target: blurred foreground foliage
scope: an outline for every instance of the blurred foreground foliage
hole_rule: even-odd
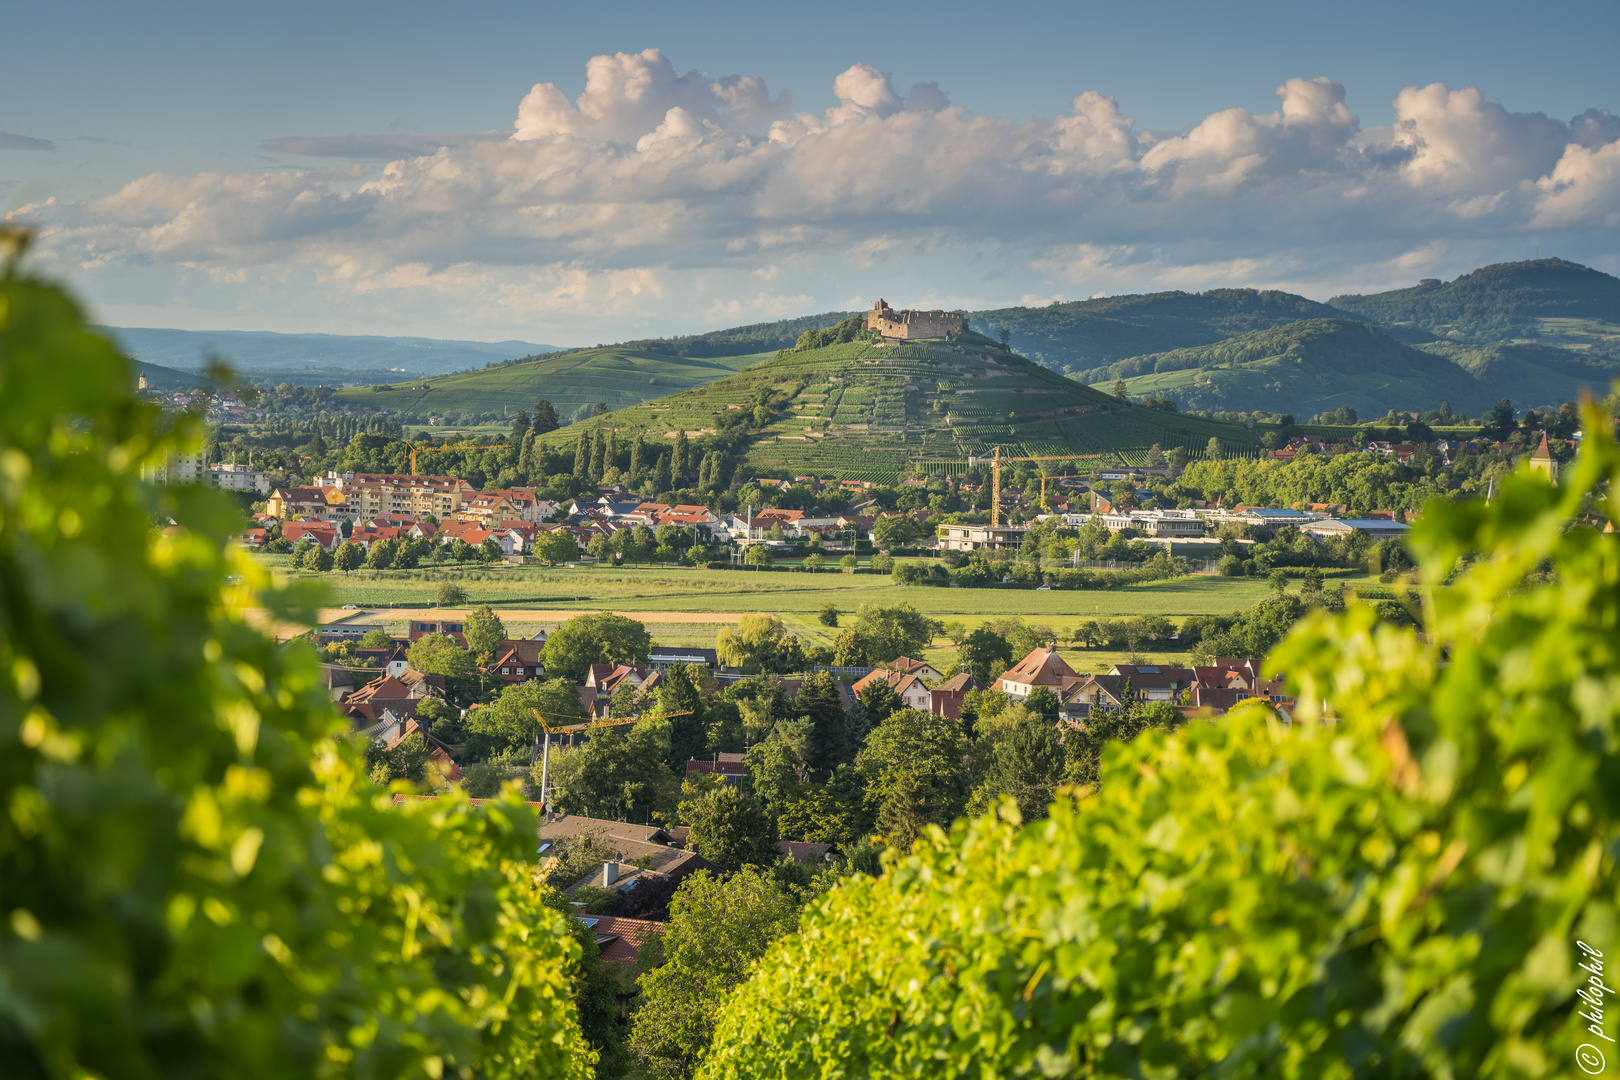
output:
[[[1521,471],[1486,504],[1434,504],[1411,536],[1425,586],[1444,583],[1465,554],[1474,561],[1447,589],[1427,592],[1424,634],[1380,621],[1368,606],[1310,616],[1271,656],[1294,682],[1303,707],[1290,727],[1262,704],[1106,749],[1100,786],[1060,798],[1049,819],[1021,827],[1014,804],[943,833],[934,826],[878,880],[858,875],[807,910],[801,932],[776,944],[721,1017],[704,1077],[1118,1076],[1141,1077],[1536,1077],[1577,1074],[1576,1047],[1595,1044],[1614,1062],[1613,1044],[1591,1033],[1579,990],[1591,991],[1583,942],[1612,960],[1616,949],[1620,790],[1620,542],[1581,518],[1596,504],[1612,522],[1620,461],[1607,419],[1587,407],[1585,447],[1559,487]]]
[[[292,622],[313,614],[312,597],[279,590],[226,544],[241,523],[222,497],[203,486],[158,488],[139,482],[140,465],[198,441],[194,418],[163,429],[157,411],[137,400],[132,365],[90,329],[67,294],[17,268],[24,235],[0,231],[0,745],[0,1070],[6,1077],[336,1077],[589,1075],[591,1061],[569,1001],[568,973],[580,950],[562,914],[542,904],[531,881],[535,817],[511,794],[476,811],[459,797],[391,807],[392,795],[370,784],[329,703],[309,649],[279,646],[243,618],[250,604]]]

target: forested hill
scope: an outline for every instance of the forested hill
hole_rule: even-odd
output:
[[[1011,307],[970,313],[971,326],[993,337],[1008,330],[1013,349],[1045,365],[1091,383],[1102,376],[1095,370],[1122,359],[1211,343],[1252,331],[1307,319],[1346,318],[1345,313],[1301,296],[1275,290],[1220,289],[1198,294],[1177,291],[1101,298],[1037,307]]]
[[[1364,415],[1380,415],[1389,409],[1432,408],[1447,400],[1460,410],[1482,412],[1500,396],[1449,358],[1411,348],[1364,324],[1342,319],[1311,319],[1247,333],[1219,342],[1132,358],[1109,366],[1094,380],[1102,389],[1123,378],[1131,395],[1172,397],[1184,408],[1215,410],[1268,410],[1306,416],[1346,404]]]
[[[1368,295],[1345,295],[1332,298],[1328,303],[1341,311],[1379,324],[1418,326],[1437,334],[1493,340],[1518,331],[1535,330],[1538,319],[1597,320],[1620,328],[1620,279],[1566,260],[1551,258],[1522,262],[1493,264],[1447,282],[1429,278],[1412,287]]]
[[[622,349],[700,358],[732,356],[769,352],[792,348],[804,332],[824,329],[857,314],[853,312],[831,312],[777,321],[744,325],[693,335],[637,340],[620,343],[617,347]]]

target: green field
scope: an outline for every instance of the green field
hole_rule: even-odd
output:
[[[821,626],[815,617],[824,603],[834,602],[847,620],[861,604],[906,604],[943,622],[960,621],[970,629],[989,619],[1013,615],[1033,624],[1050,624],[1066,642],[1085,620],[1157,614],[1177,620],[1193,615],[1233,613],[1251,606],[1271,593],[1266,580],[1197,576],[1095,591],[980,590],[898,586],[884,576],[733,571],[677,568],[511,567],[313,574],[288,568],[289,556],[254,556],[284,579],[319,578],[331,588],[331,605],[358,604],[353,618],[403,631],[405,616],[390,617],[388,609],[430,607],[440,581],[460,582],[473,604],[488,603],[498,610],[609,610],[727,615],[763,612],[779,615],[806,643],[831,645],[838,631]],[[723,622],[678,622],[650,624],[655,640],[672,645],[711,646]],[[1121,653],[1064,648],[1063,655],[1077,670],[1094,671],[1128,659]],[[940,637],[925,657],[937,665],[953,663],[955,651],[948,640]],[[557,623],[508,618],[509,631],[526,634]],[[1186,653],[1143,653],[1143,662],[1187,663]],[[1329,580],[1354,585],[1368,581],[1365,574],[1329,571]]]
[[[432,414],[529,410],[542,398],[549,400],[564,418],[602,401],[615,410],[722,379],[769,356],[761,354],[700,359],[614,348],[579,350],[543,360],[515,363],[396,385],[381,391],[368,387],[353,387],[338,391],[338,400],[351,407],[386,409],[424,420]]]

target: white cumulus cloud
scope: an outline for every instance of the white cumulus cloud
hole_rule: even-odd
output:
[[[375,136],[281,141],[287,151],[374,160],[380,148],[402,151],[384,164],[330,170],[142,176],[106,199],[31,209],[47,256],[107,275],[122,265],[149,275],[176,266],[212,274],[210,287],[292,296],[348,297],[383,320],[391,312],[433,310],[448,324],[474,319],[509,328],[612,312],[647,326],[687,329],[706,316],[767,316],[835,306],[855,277],[905,282],[912,295],[975,296],[988,303],[1095,290],[1355,280],[1487,253],[1505,237],[1582,236],[1620,227],[1620,120],[1596,106],[1568,122],[1505,108],[1476,87],[1410,86],[1394,95],[1392,125],[1365,129],[1347,107],[1345,87],[1326,77],[1284,79],[1275,112],[1221,109],[1173,135],[1143,133],[1112,95],[1080,87],[1064,112],[1022,120],[974,113],[932,81],[898,92],[889,73],[858,63],[832,77],[833,105],[804,112],[757,76],[681,72],[657,49],[592,57],[582,92],[574,100],[546,81],[522,97],[510,132],[400,140]],[[773,291],[764,294],[750,274],[770,266]]]

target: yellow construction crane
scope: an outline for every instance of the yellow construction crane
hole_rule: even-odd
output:
[[[1000,492],[1001,488],[1000,471],[1003,462],[1074,461],[1086,456],[1074,454],[1054,456],[1038,456],[1004,457],[1001,453],[1001,449],[998,445],[991,456],[978,456],[970,455],[967,460],[970,466],[989,464],[992,470],[991,528],[999,527]],[[1044,477],[1043,477],[1042,500],[1044,505],[1045,494]]]
[[[549,807],[549,744],[551,735],[571,734],[596,729],[635,723],[642,720],[663,719],[676,716],[691,715],[690,711],[679,711],[636,715],[623,717],[609,717],[584,721],[579,721],[574,717],[542,713],[538,710],[532,710],[544,733],[543,742],[540,753],[542,767],[541,794],[542,814]],[[571,720],[575,722],[554,727],[547,723],[548,714],[552,720]]]
[[[431,452],[473,448],[487,449],[491,447],[475,442],[467,442],[458,444],[428,445],[421,449]],[[417,463],[418,445],[414,442],[401,440],[408,449],[410,456],[410,476],[418,476]]]

